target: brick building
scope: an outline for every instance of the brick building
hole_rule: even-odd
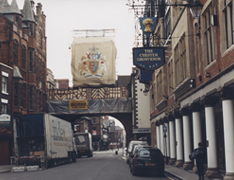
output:
[[[64,90],[70,89],[69,88],[69,79],[57,79],[58,84],[58,88]]]
[[[169,160],[170,164],[174,164],[185,169],[192,169],[196,171],[196,165],[188,158],[193,149],[198,147],[198,142],[202,142],[205,156],[206,176],[210,178],[220,178],[223,173],[224,179],[234,179],[234,143],[233,139],[234,135],[234,107],[233,103],[234,81],[234,50],[233,21],[234,15],[233,11],[234,1],[230,0],[200,0],[199,2],[203,5],[201,15],[198,19],[194,19],[188,6],[167,6],[163,12],[158,13],[158,21],[155,32],[158,37],[154,43],[155,46],[165,46],[165,65],[155,70],[150,90],[151,116],[151,142],[152,146],[157,146]],[[177,0],[172,0],[170,4],[175,4]],[[167,129],[165,137],[164,128]]]
[[[5,164],[9,164],[10,156],[14,155],[13,148],[13,134],[12,121],[14,117],[20,114],[27,114],[44,112],[46,97],[46,77],[47,73],[46,64],[46,43],[45,28],[46,18],[42,10],[42,6],[39,2],[34,10],[34,2],[30,0],[25,0],[24,5],[22,10],[20,10],[16,0],[12,0],[10,5],[7,0],[0,0],[0,45],[1,49],[0,54],[0,65],[2,86],[1,87],[1,105],[2,113],[8,114],[11,118],[11,127],[0,126],[0,165]]]

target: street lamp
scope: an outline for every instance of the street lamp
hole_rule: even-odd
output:
[[[192,4],[190,6],[190,10],[193,17],[193,18],[198,19],[200,17],[203,6],[199,1],[200,0],[194,0]]]

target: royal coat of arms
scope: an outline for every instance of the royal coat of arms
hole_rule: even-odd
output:
[[[86,53],[86,55],[81,57],[81,61],[78,66],[78,70],[81,76],[83,76],[87,78],[94,77],[96,77],[101,78],[106,72],[106,56],[100,56],[102,55],[101,52],[98,52],[99,48],[97,48],[94,46],[91,48],[89,48],[89,52]]]

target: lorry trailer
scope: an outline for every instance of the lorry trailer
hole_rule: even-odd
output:
[[[63,162],[76,162],[76,149],[74,144],[74,140],[72,127],[71,123],[67,121],[49,114],[45,113],[41,114],[19,115],[14,120],[14,139],[15,155],[15,159],[16,165],[38,165],[45,170],[48,166],[59,164]]]

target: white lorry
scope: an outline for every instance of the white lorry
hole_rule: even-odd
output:
[[[16,165],[37,165],[44,169],[51,165],[55,165],[69,161],[72,162],[76,162],[76,149],[74,145],[74,140],[72,126],[70,122],[64,120],[54,116],[47,114],[37,114],[23,115],[17,116],[14,120],[14,137],[15,157]]]
[[[74,135],[76,148],[77,150],[77,157],[80,158],[82,156],[92,157],[93,155],[92,141],[92,137],[90,133],[82,132],[84,133],[80,132],[76,132]]]

